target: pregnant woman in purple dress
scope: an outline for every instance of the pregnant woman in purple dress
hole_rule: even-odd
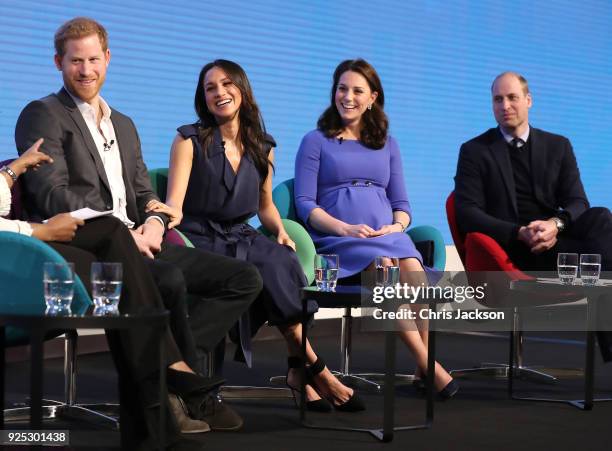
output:
[[[306,225],[319,253],[338,254],[340,261],[339,277],[346,277],[372,268],[376,256],[400,257],[400,282],[405,283],[426,283],[425,271],[431,270],[423,266],[422,258],[408,235],[404,233],[411,221],[411,211],[405,187],[399,150],[396,140],[387,134],[388,120],[384,112],[384,94],[381,82],[374,68],[363,59],[343,61],[335,70],[330,105],[318,120],[318,129],[308,133],[303,139],[297,155],[295,169],[295,199],[297,214]],[[427,358],[427,322],[421,321],[399,333],[416,359],[419,376],[425,374]],[[445,369],[436,362],[435,387],[442,397],[450,398],[455,394],[458,386]]]
[[[294,251],[295,245],[286,232],[277,209],[272,200],[272,173],[275,141],[264,132],[263,122],[246,74],[238,64],[225,60],[217,60],[204,66],[200,74],[195,96],[195,108],[200,121],[181,127],[172,147],[167,200],[167,206],[159,206],[179,222],[182,212],[184,216],[179,228],[196,247],[249,261],[257,267],[263,279],[263,290],[251,309],[249,316],[241,319],[240,338],[247,362],[250,336],[265,322],[278,327],[287,342],[290,357],[287,384],[293,389],[299,386],[299,375],[302,333],[300,320],[301,316],[300,288],[307,283]],[[310,410],[329,411],[332,404],[337,410],[350,411],[364,410],[363,404],[350,388],[346,387],[331,373],[308,344],[307,359],[309,374],[307,389],[307,406]],[[261,223],[276,236],[276,243],[258,232],[245,222],[257,213]]]

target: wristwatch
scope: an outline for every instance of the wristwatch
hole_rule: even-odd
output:
[[[551,219],[554,221],[559,233],[563,232],[563,231],[565,228],[565,224],[563,220],[557,217],[552,217]]]
[[[0,167],[0,172],[4,172],[8,174],[14,182],[16,182],[18,178],[18,177],[15,173],[9,166],[5,165],[5,166]]]

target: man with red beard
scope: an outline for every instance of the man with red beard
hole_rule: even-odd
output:
[[[111,57],[106,30],[94,20],[80,17],[64,23],[55,34],[55,65],[62,74],[64,86],[58,93],[30,103],[23,110],[16,125],[15,138],[19,153],[23,152],[39,137],[45,138],[41,150],[54,159],[54,164],[25,174],[26,207],[31,219],[38,220],[86,207],[100,211],[111,210],[129,231],[159,289],[166,308],[184,312],[187,293],[200,298],[197,328],[193,329],[196,346],[205,350],[213,349],[248,308],[261,290],[261,279],[255,267],[248,263],[196,249],[170,245],[162,241],[169,219],[165,214],[151,213],[147,207],[160,200],[153,191],[143,159],[138,134],[131,119],[110,107],[100,95]],[[197,389],[202,383],[193,372],[194,355],[187,355],[183,346],[183,360],[169,359],[168,381],[170,389],[182,398],[191,418],[207,422],[212,430],[238,430],[242,425],[242,419],[219,399],[204,396]],[[122,341],[127,359],[126,366],[132,374],[143,374],[143,368],[133,368],[141,356],[133,355],[134,343],[144,338],[130,332]],[[139,305],[127,305],[121,301],[119,308],[124,314],[138,310]],[[152,373],[157,362],[147,361]],[[136,387],[143,388],[142,380],[136,380]],[[144,392],[142,403],[149,403]]]

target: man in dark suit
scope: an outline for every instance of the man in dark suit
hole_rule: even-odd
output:
[[[481,232],[491,236],[504,248],[514,263],[522,270],[555,270],[557,253],[564,252],[602,254],[602,270],[612,271],[612,215],[607,208],[590,208],[582,183],[572,147],[567,138],[530,127],[527,114],[532,105],[532,99],[526,79],[517,73],[505,72],[495,78],[491,88],[494,115],[499,127],[491,129],[461,146],[455,182],[456,213],[458,226],[463,233]],[[609,336],[599,335],[605,360],[612,359],[609,349]]]
[[[58,93],[30,103],[23,110],[16,125],[15,138],[19,152],[23,152],[39,137],[45,138],[41,150],[53,158],[55,163],[25,175],[26,204],[32,219],[40,219],[86,207],[96,210],[113,210],[112,214],[127,226],[136,245],[145,259],[166,305],[184,305],[187,293],[204,299],[201,312],[208,319],[196,333],[199,347],[212,350],[254,300],[261,289],[261,279],[255,267],[247,263],[195,249],[169,245],[162,242],[168,220],[166,215],[148,212],[146,207],[159,200],[153,191],[142,156],[138,134],[131,119],[108,106],[99,94],[104,82],[110,58],[106,31],[100,24],[88,18],[75,18],[62,25],[55,34],[55,64],[63,76],[64,86]],[[212,429],[237,429],[241,424],[238,417],[233,425],[216,423],[209,410],[220,412],[219,403],[202,402],[201,406],[188,404],[191,416],[208,421]],[[186,362],[171,365],[169,382],[184,388],[193,380],[189,375],[194,362],[185,356]],[[133,307],[119,304],[123,312]],[[130,340],[124,340],[129,353]]]

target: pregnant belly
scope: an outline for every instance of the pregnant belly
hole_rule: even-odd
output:
[[[352,187],[348,188],[342,188],[329,193],[319,200],[321,205],[330,215],[350,224],[367,224],[376,229],[384,225],[392,223],[393,216],[390,204],[385,192],[383,188],[365,187]]]

